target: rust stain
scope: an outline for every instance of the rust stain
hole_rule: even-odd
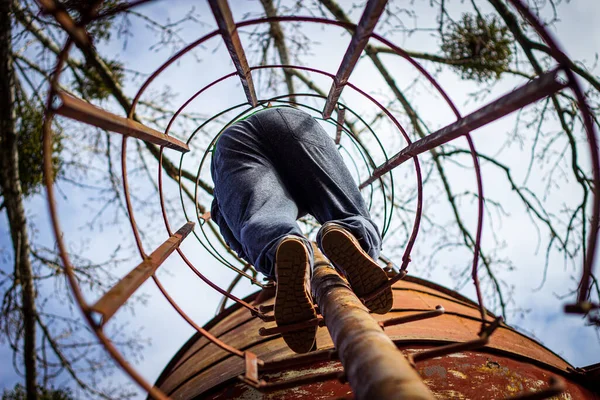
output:
[[[566,391],[553,399],[567,400],[600,399],[599,397],[573,381],[568,372],[569,364],[536,342],[502,325],[494,334],[489,345],[476,351],[460,351],[456,353],[418,362],[416,368],[424,382],[437,399],[499,399],[547,389],[550,379],[557,367],[565,381]],[[352,396],[350,386],[336,381],[327,381],[269,393],[261,393],[237,381],[236,377],[243,368],[243,361],[215,354],[214,345],[203,346],[199,344],[193,349],[199,349],[198,353],[173,372],[164,382],[174,379],[179,382],[188,381],[173,393],[173,398],[238,399],[254,400],[297,399],[318,400],[330,398],[347,398]],[[379,320],[401,317],[423,307],[424,299],[430,304],[440,304],[447,310],[453,310],[453,315],[447,315],[423,321],[388,327],[385,332],[394,339],[398,347],[405,355],[422,353],[442,343],[467,341],[476,338],[477,322],[469,318],[475,310],[463,301],[453,301],[447,293],[427,287],[427,294],[421,294],[416,298],[413,288],[421,285],[411,282],[401,282],[394,286],[405,286],[408,290],[394,290],[394,310]],[[288,358],[293,355],[278,336],[266,340],[257,334],[258,328],[266,325],[255,318],[243,323],[245,312],[240,311],[227,316],[210,330],[221,333],[219,337],[237,347],[250,349],[265,361]],[[328,360],[315,362],[301,367],[289,368],[260,373],[260,378],[272,382],[293,379],[310,374],[326,373],[341,370],[340,363]],[[319,328],[317,336],[320,349],[333,347],[327,328]],[[539,364],[525,361],[514,354],[536,360]],[[365,373],[370,370],[364,365],[358,373]],[[429,339],[437,344],[427,345]],[[402,307],[412,309],[405,312]]]

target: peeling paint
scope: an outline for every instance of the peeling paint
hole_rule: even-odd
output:
[[[434,377],[440,379],[445,379],[447,374],[445,368],[441,366],[435,365],[433,366],[429,366],[423,369],[424,375],[428,377]]]
[[[416,368],[436,399],[452,399],[475,400],[500,399],[528,393],[534,393],[547,387],[550,378],[554,373],[541,367],[502,355],[472,352],[463,352],[459,360],[455,357],[446,356],[419,362]],[[351,396],[349,385],[334,381],[328,381],[262,394],[238,382],[227,388],[204,398],[216,400],[240,399],[245,400],[270,400],[287,399],[320,400],[330,398],[339,398]],[[298,378],[307,374],[323,373],[342,370],[338,361],[322,361],[309,366],[289,370],[263,374],[261,377],[271,382]],[[600,399],[573,382],[565,379],[566,392],[552,399],[556,400],[577,400]]]
[[[550,377],[558,374],[564,377],[566,391],[552,400],[600,400],[600,396],[594,395],[572,379],[568,372],[568,364],[539,344],[509,329],[500,328],[496,331],[489,344],[481,349],[463,351],[418,362],[416,368],[436,399],[488,400],[509,398],[519,394],[534,393],[547,388]],[[196,396],[209,400],[227,400],[231,399],[254,400],[323,400],[333,398],[345,398],[352,395],[349,385],[334,380],[303,385],[294,388],[265,393],[261,393],[238,381],[235,377],[244,369],[243,360],[213,357],[208,348],[199,351],[189,363],[194,367],[174,369],[170,380],[175,381],[188,381],[185,393],[195,393],[187,398]],[[393,338],[404,355],[417,354],[438,346],[472,340],[480,324],[463,316],[463,306],[440,298],[435,299],[448,310],[452,309],[455,313],[413,324],[389,327],[384,331]],[[257,319],[252,319],[229,332],[224,338],[239,348],[250,349],[266,362],[291,356],[279,335],[267,340],[256,333],[263,323]],[[307,375],[341,371],[341,363],[327,360],[300,367],[288,367],[267,373],[261,373],[260,377],[270,382],[293,380]],[[394,291],[395,300],[409,308],[419,306],[410,290]],[[333,348],[325,328],[319,329],[319,343],[327,348]],[[361,372],[369,373],[369,365],[366,361]],[[233,317],[226,316],[221,323],[229,323]],[[402,281],[397,285],[414,285]]]
[[[313,374],[323,374],[338,371],[342,371],[341,365],[337,362],[330,362],[329,364],[319,368],[300,370],[292,370],[284,371],[279,373],[269,374],[269,378],[273,380],[284,380],[295,379],[306,375]]]
[[[469,398],[462,394],[462,393],[455,390],[445,390],[434,393],[435,398],[440,399],[455,399],[468,400]]]
[[[448,368],[447,372],[460,379],[467,379],[467,375],[466,375],[463,373],[455,370],[449,369]]]

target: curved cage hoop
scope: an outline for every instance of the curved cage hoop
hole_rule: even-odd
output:
[[[570,89],[577,99],[589,147],[594,187],[600,187],[600,162],[597,139],[590,110],[581,87],[570,67],[571,62],[547,30],[520,0],[509,1],[548,46],[557,65],[555,69],[544,73],[507,95],[464,117],[433,75],[399,46],[371,31],[364,42],[352,42],[337,73],[298,65],[248,65],[241,45],[230,32],[273,22],[330,26],[354,33],[363,28],[359,25],[315,17],[285,16],[253,19],[234,23],[216,13],[217,22],[235,28],[227,31],[220,28],[201,37],[169,58],[145,80],[130,104],[121,92],[120,102],[129,109],[127,117],[121,117],[66,94],[60,87],[61,73],[74,44],[85,54],[93,50],[84,23],[107,17],[150,1],[134,1],[104,13],[86,16],[80,24],[76,22],[52,0],[38,0],[44,9],[53,16],[69,35],[59,55],[51,80],[43,129],[44,167],[48,206],[57,247],[73,294],[88,324],[104,347],[121,367],[154,398],[163,399],[167,396],[143,379],[114,346],[102,329],[110,318],[150,276],[166,300],[188,324],[211,342],[232,355],[263,365],[267,360],[252,360],[252,353],[234,348],[195,323],[168,293],[155,273],[165,259],[176,251],[190,270],[212,289],[249,310],[253,316],[266,321],[272,320],[271,314],[231,294],[232,286],[227,291],[214,283],[186,256],[180,245],[191,233],[210,257],[262,289],[271,287],[258,281],[255,270],[237,257],[218,237],[218,233],[206,210],[198,204],[200,195],[209,195],[212,189],[200,182],[202,174],[210,164],[212,148],[222,130],[244,115],[272,104],[293,105],[306,110],[336,131],[336,142],[341,152],[360,155],[352,169],[361,180],[360,185],[370,207],[382,205],[383,235],[388,235],[394,213],[395,199],[393,170],[407,160],[412,160],[417,189],[414,221],[405,245],[399,272],[389,286],[406,275],[411,253],[419,232],[423,210],[423,178],[418,155],[459,137],[466,138],[477,188],[477,219],[471,273],[477,297],[481,326],[479,340],[486,340],[501,321],[491,319],[484,306],[478,276],[479,252],[483,233],[484,199],[483,178],[478,155],[470,132],[514,111],[566,88]],[[94,304],[88,302],[77,282],[61,226],[52,178],[52,121],[57,114],[106,129],[123,135],[121,157],[123,188],[131,229],[141,261],[116,287]],[[418,72],[443,100],[456,118],[455,122],[421,139],[412,141],[398,117],[373,96],[348,80],[354,66],[369,39],[386,46]],[[141,124],[135,114],[140,98],[158,77],[184,56],[213,38],[233,41],[228,46],[236,71],[226,73],[199,89],[178,107],[163,132]],[[157,176],[161,210],[166,234],[166,241],[148,255],[144,248],[128,184],[127,150],[129,140],[144,140],[157,146],[160,153]],[[248,100],[217,113],[196,128],[183,143],[169,134],[173,124],[191,103],[206,101],[206,92],[230,79],[240,79]],[[263,70],[296,70],[325,77],[331,81],[332,89],[328,96],[314,93],[299,93],[262,97],[252,83],[252,72]],[[339,96],[344,88],[375,107],[403,139],[406,147],[397,154],[391,155],[368,123],[348,104],[341,102]],[[567,311],[585,313],[598,305],[589,303],[589,291],[596,250],[600,211],[599,193],[595,190],[588,241],[576,303],[566,306]],[[206,133],[208,124],[220,124],[203,154],[195,154],[199,161],[193,193],[186,193],[182,180],[183,158],[193,153],[193,142],[199,132]],[[165,174],[178,182],[181,206],[186,223],[173,232],[165,201],[163,180]],[[348,114],[365,126],[368,139],[354,135],[346,120]],[[180,151],[179,165],[175,170],[165,168],[164,149],[168,152]],[[194,210],[186,209],[186,197],[193,198]],[[383,154],[384,162],[377,165],[375,153]],[[318,103],[323,109],[308,104],[309,100]],[[563,73],[567,81],[559,79]],[[222,124],[220,118],[230,120]]]

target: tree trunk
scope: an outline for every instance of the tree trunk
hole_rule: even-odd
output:
[[[26,218],[23,203],[23,195],[20,183],[18,165],[18,152],[14,100],[15,78],[11,55],[11,21],[10,0],[0,0],[0,186],[8,218],[14,252],[15,266],[15,278],[21,286],[21,294],[24,342],[23,351],[26,381],[27,399],[37,399],[36,340],[36,315],[35,294],[32,270],[29,254],[29,244]]]

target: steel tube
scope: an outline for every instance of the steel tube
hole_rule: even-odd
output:
[[[344,369],[348,381],[356,399],[430,399],[434,398],[417,373],[353,292],[348,285],[333,268],[322,266],[315,268],[311,282],[314,294]],[[315,249],[315,265],[320,265],[324,260],[318,249]]]
[[[114,314],[127,300],[158,268],[166,259],[181,243],[188,235],[193,230],[194,222],[188,222],[161,245],[147,258],[139,264],[98,300],[90,309],[102,315],[102,325],[106,323]]]
[[[61,103],[56,107],[55,112],[60,115],[113,132],[133,137],[161,146],[167,147],[182,152],[188,152],[189,148],[187,144],[173,137],[146,126],[136,121],[116,115],[93,105],[83,100],[73,96],[65,92],[58,91],[57,96]]]
[[[491,103],[445,127],[407,146],[374,171],[371,177],[360,185],[361,189],[370,184],[386,173],[408,160],[424,152],[446,143],[505,116],[527,105],[544,98],[566,87],[566,83],[561,81],[558,76],[560,69],[556,69],[542,75]]]

